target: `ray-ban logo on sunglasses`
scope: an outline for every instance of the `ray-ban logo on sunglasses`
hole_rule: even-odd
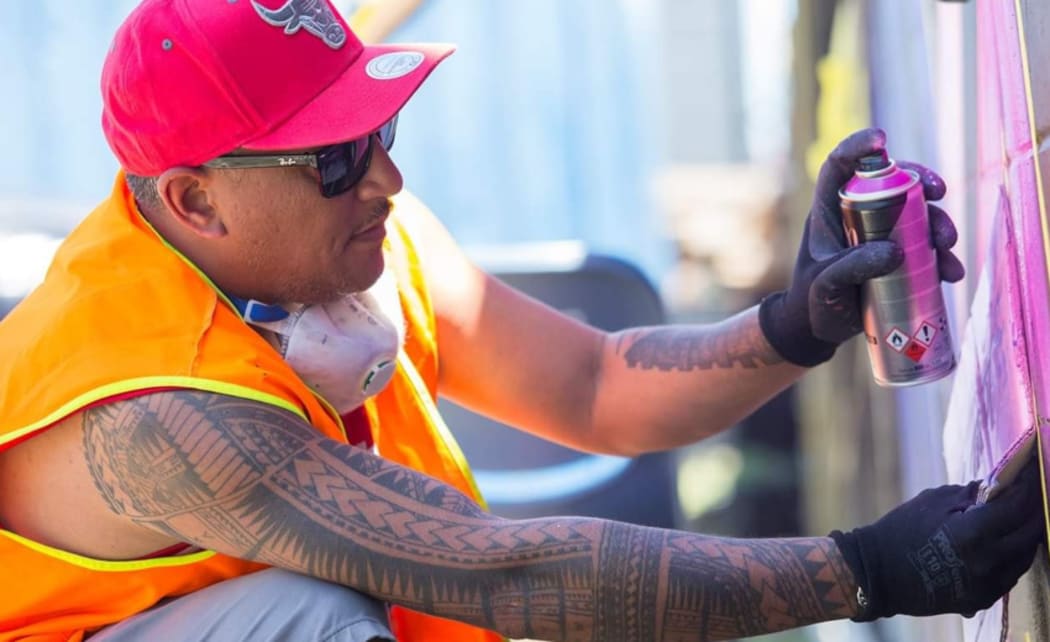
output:
[[[371,77],[378,80],[389,80],[401,77],[415,70],[424,60],[423,54],[419,52],[406,51],[383,54],[371,60],[366,67],[366,73]]]
[[[340,49],[347,41],[346,31],[338,21],[325,0],[289,0],[279,8],[272,11],[255,0],[252,0],[252,5],[263,20],[273,26],[284,27],[284,33],[290,35],[297,33],[301,28],[320,39],[333,49]]]

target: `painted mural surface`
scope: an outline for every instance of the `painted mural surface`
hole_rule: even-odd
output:
[[[977,3],[978,63],[978,164],[976,200],[979,248],[978,264],[968,267],[980,277],[960,351],[960,359],[945,426],[944,445],[949,480],[956,483],[984,477],[988,494],[1009,481],[1034,446],[1045,450],[1041,461],[1046,462],[1046,423],[1040,412],[1049,398],[1047,376],[1035,365],[1048,363],[1050,347],[1046,260],[1042,208],[1040,204],[1038,144],[1034,144],[1032,76],[1026,56],[1025,20],[1032,12],[1026,3],[985,0]],[[1028,637],[1010,625],[1002,602],[963,624],[966,641],[987,642]]]

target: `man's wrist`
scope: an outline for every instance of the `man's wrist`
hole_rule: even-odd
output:
[[[809,328],[808,320],[803,313],[789,311],[786,304],[787,292],[779,291],[765,297],[759,305],[759,323],[762,334],[773,349],[786,361],[804,367],[813,367],[831,359],[838,345],[815,338]]]
[[[834,530],[828,536],[833,539],[845,564],[851,571],[856,588],[851,595],[855,601],[855,614],[849,618],[856,622],[867,622],[877,619],[881,615],[875,612],[875,606],[872,601],[873,597],[869,577],[860,547],[861,545],[856,531],[845,532]]]

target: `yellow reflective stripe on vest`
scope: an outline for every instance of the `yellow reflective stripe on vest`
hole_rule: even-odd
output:
[[[400,350],[397,359],[399,367],[405,372],[408,381],[414,389],[416,395],[424,409],[431,419],[434,427],[442,442],[469,486],[475,498],[481,507],[487,509],[487,505],[476,483],[466,459],[460,447],[444,421],[421,376],[405,352]]]

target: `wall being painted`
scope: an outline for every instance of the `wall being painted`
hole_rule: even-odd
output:
[[[944,451],[949,481],[961,482],[984,477],[992,485],[1008,483],[1033,446],[1048,447],[1046,410],[1050,395],[1050,381],[1042,366],[1050,355],[1050,307],[1048,303],[1047,223],[1044,195],[1050,159],[1045,148],[1045,133],[1050,125],[1050,80],[1045,63],[1050,55],[1050,43],[1045,35],[1050,24],[1050,9],[1043,1],[976,1],[976,130],[973,144],[962,148],[976,159],[970,189],[974,189],[974,211],[969,213],[974,252],[970,262],[971,278],[977,280],[944,432]],[[1046,591],[1047,559],[1045,548],[1009,599],[963,623],[963,639],[967,642],[1048,640]]]
[[[887,1],[868,4],[868,46],[872,80],[873,120],[889,132],[891,152],[931,164],[946,176],[950,193],[944,204],[960,228],[962,241],[956,250],[969,269],[965,283],[946,288],[955,305],[954,326],[959,342],[959,368],[949,381],[895,393],[903,494],[908,496],[931,484],[987,479],[990,486],[1007,483],[1040,437],[1047,436],[1046,408],[1050,397],[1050,382],[1040,364],[1050,363],[1050,308],[1047,279],[1045,188],[1050,162],[1044,132],[1050,131],[1050,80],[1045,63],[1050,60],[1050,6],[1040,0],[972,0],[967,3]],[[1044,549],[1032,570],[1006,600],[971,619],[947,617],[936,623],[912,621],[906,638],[975,642],[1047,640],[1047,556]],[[943,466],[928,455],[943,448]]]

